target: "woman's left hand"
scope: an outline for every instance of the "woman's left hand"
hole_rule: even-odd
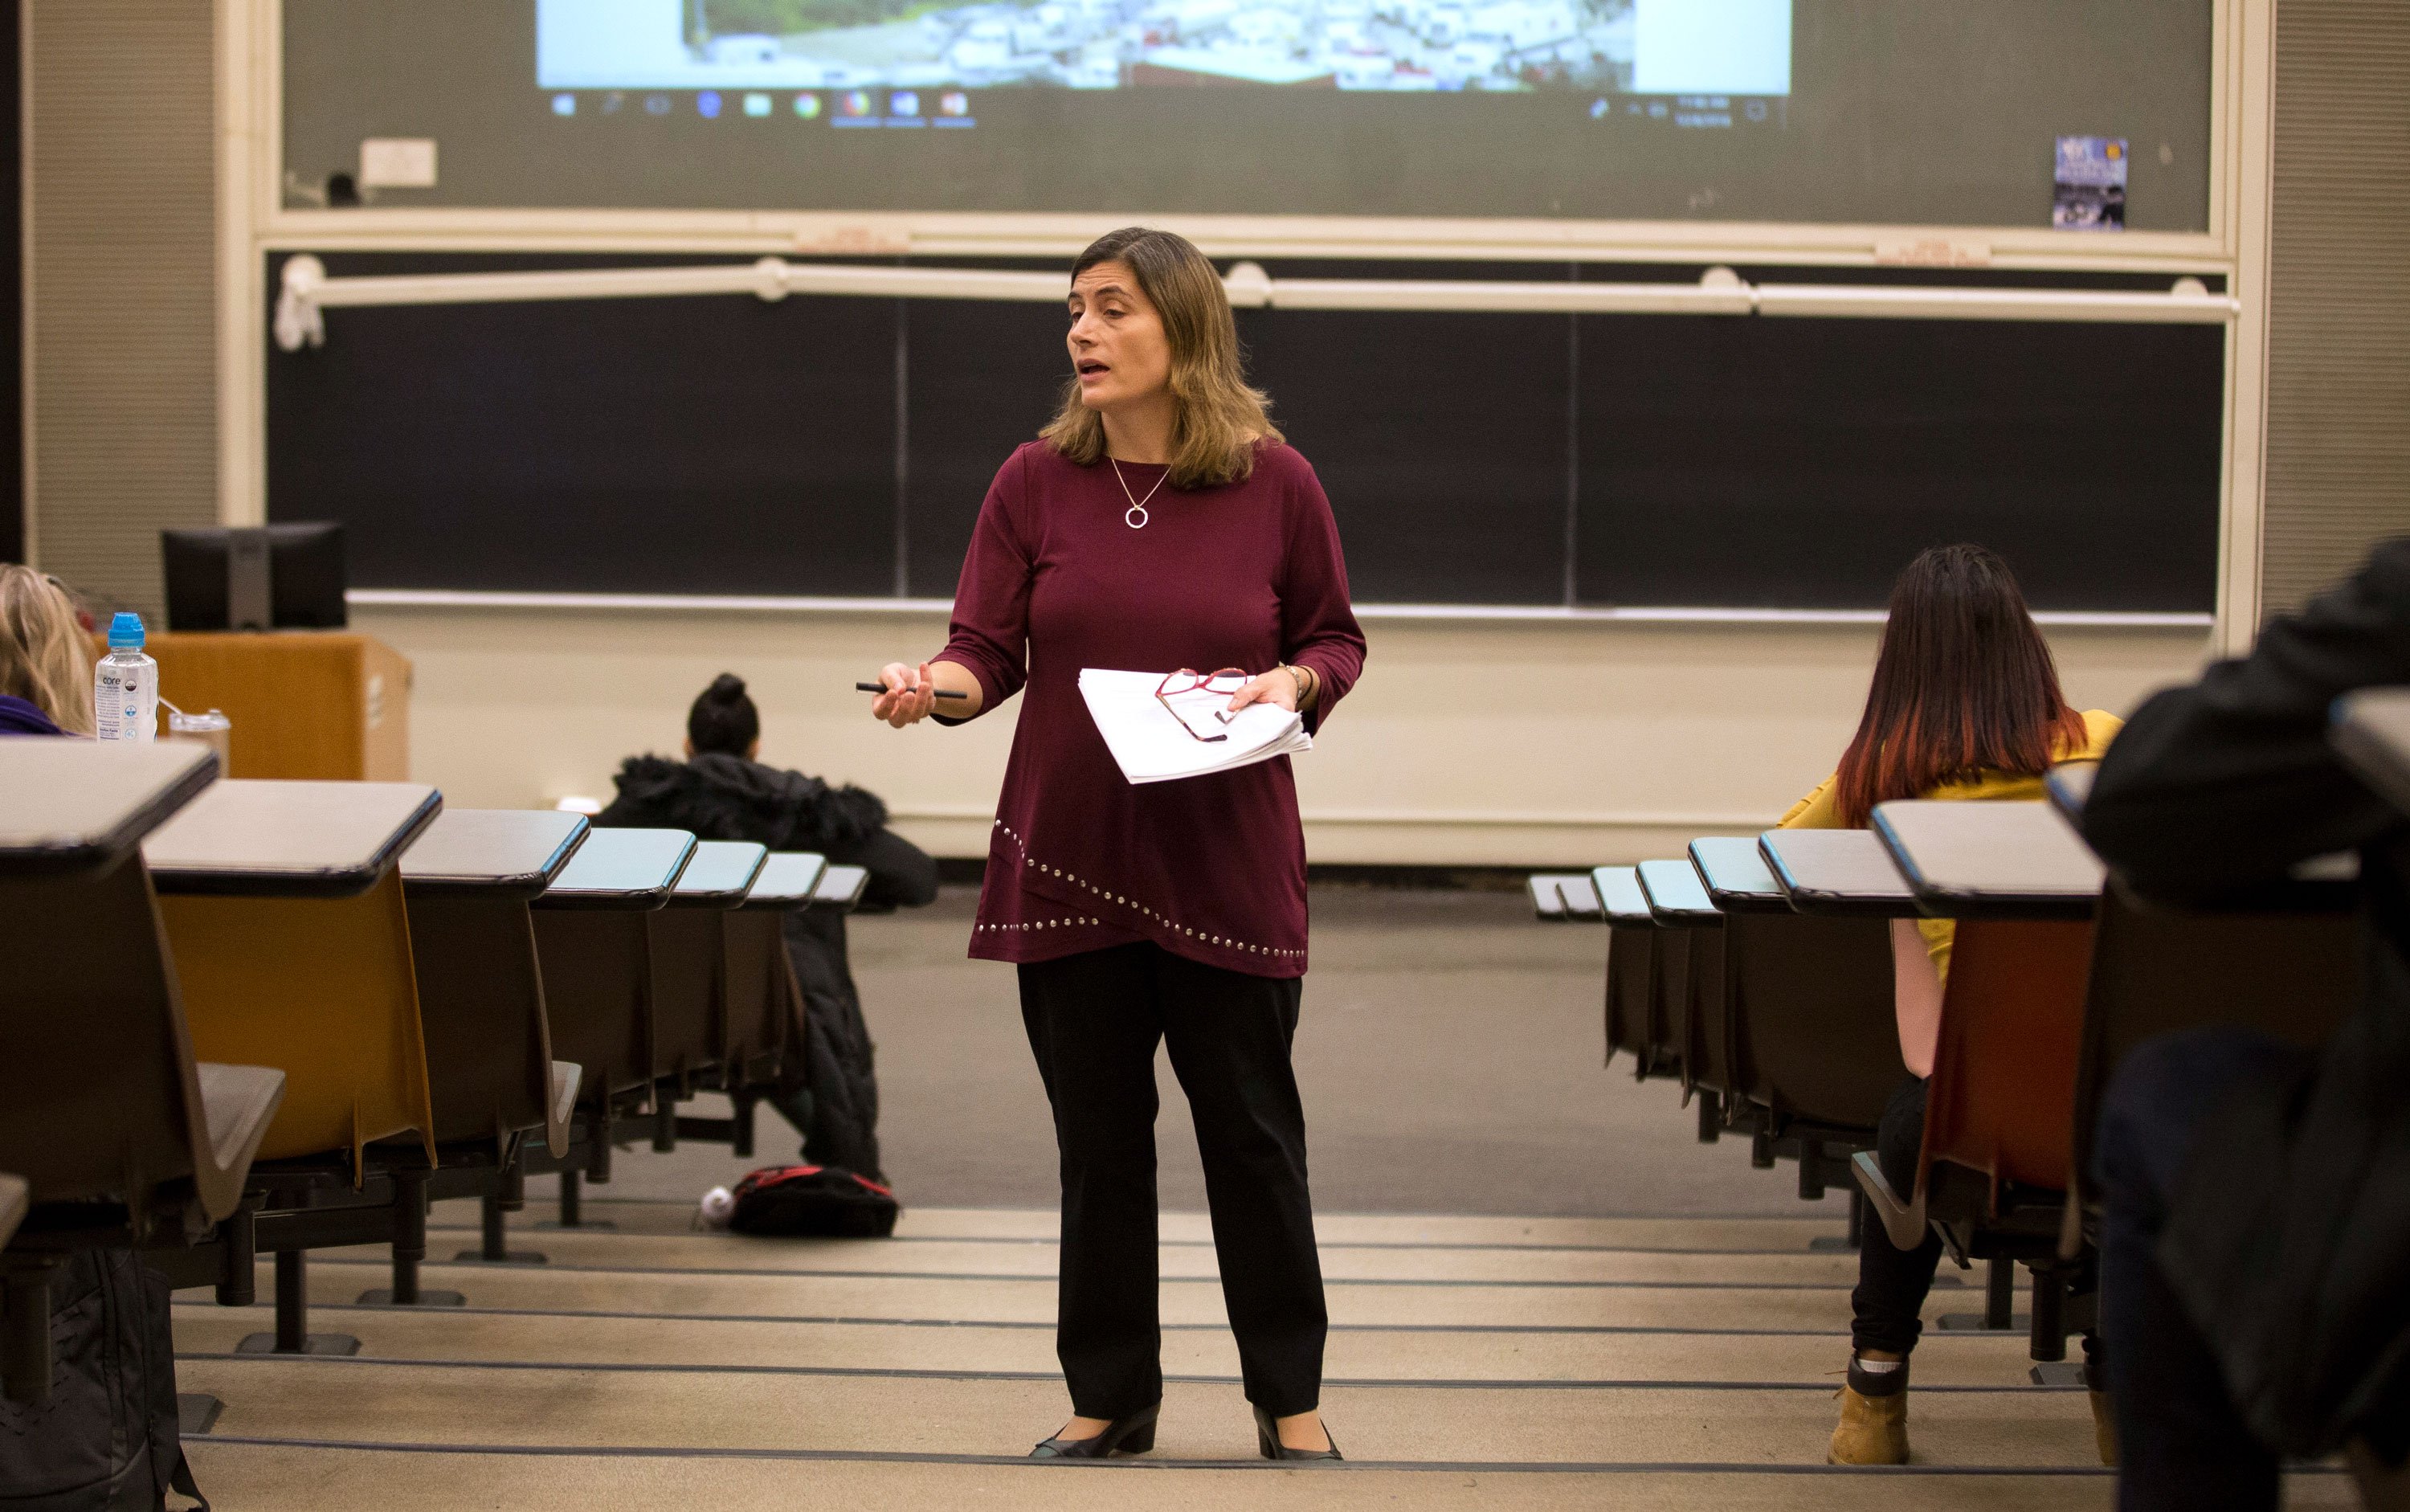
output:
[[[1298,676],[1286,667],[1276,667],[1270,671],[1255,676],[1234,694],[1228,706],[1228,712],[1234,713],[1255,703],[1271,703],[1289,712],[1298,712],[1302,691]]]

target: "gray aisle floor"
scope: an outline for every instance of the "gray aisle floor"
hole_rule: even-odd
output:
[[[1701,1146],[1674,1083],[1633,1082],[1628,1060],[1602,1067],[1604,928],[1536,923],[1520,894],[1315,887],[1312,954],[1297,1050],[1319,1211],[1601,1216],[1630,1214],[1813,1215],[1820,1208],[1798,1200],[1793,1167],[1752,1170],[1744,1141]],[[1021,1027],[1012,967],[965,957],[975,890],[950,888],[928,909],[852,920],[852,961],[878,1052],[887,1170],[907,1204],[1053,1208],[1057,1199],[1051,1123]],[[732,1161],[721,1147],[691,1145],[668,1157],[642,1151],[620,1162],[605,1196],[684,1199],[793,1150],[792,1137],[775,1112],[760,1112],[758,1158]],[[1204,1191],[1184,1101],[1161,1055],[1160,1197],[1166,1209],[1201,1210]],[[1843,1203],[1837,1195],[1820,1206],[1838,1222]]]

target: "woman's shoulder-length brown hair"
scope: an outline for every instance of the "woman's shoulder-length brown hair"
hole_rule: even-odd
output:
[[[2064,700],[2054,660],[2007,563],[1983,546],[1960,545],[1927,549],[1912,561],[1895,585],[1863,720],[1837,771],[1835,801],[1843,825],[1862,828],[1880,802],[1914,797],[1988,771],[2037,776],[2085,739],[2082,719]]]
[[[1159,314],[1170,349],[1169,384],[1176,407],[1168,480],[1175,488],[1196,488],[1238,481],[1251,474],[1258,443],[1284,440],[1268,416],[1269,397],[1246,384],[1234,319],[1222,281],[1196,245],[1173,232],[1130,226],[1100,237],[1081,254],[1072,269],[1072,280],[1097,264],[1116,260],[1129,268],[1140,291]],[[1076,375],[1067,382],[1058,412],[1039,435],[1053,450],[1078,465],[1090,466],[1106,456],[1102,416],[1082,403]]]

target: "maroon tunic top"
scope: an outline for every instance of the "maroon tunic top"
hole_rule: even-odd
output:
[[[1366,646],[1352,613],[1336,525],[1312,467],[1285,444],[1264,443],[1249,478],[1221,487],[1156,492],[1142,530],[1125,523],[1129,505],[1110,464],[1080,468],[1039,442],[1022,445],[999,472],[982,505],[956,594],[950,642],[937,658],[965,666],[981,684],[984,713],[1027,687],[994,825],[971,956],[1030,963],[1146,939],[1198,962],[1266,977],[1299,977],[1307,967],[1306,859],[1288,757],[1191,778],[1135,786],[1125,778],[1096,727],[1077,684],[1082,668],[1264,672],[1283,662],[1311,667],[1322,685],[1307,726],[1316,727],[1357,678]],[[1123,462],[1119,472],[1140,500],[1167,470]]]

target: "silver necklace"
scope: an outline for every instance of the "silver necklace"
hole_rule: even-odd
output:
[[[1132,530],[1143,529],[1151,517],[1145,506],[1159,490],[1169,474],[1169,468],[1142,500],[1131,494],[1125,480],[1120,472],[1117,462],[1109,456],[1108,459],[1130,505],[1125,516],[1125,522]]]

